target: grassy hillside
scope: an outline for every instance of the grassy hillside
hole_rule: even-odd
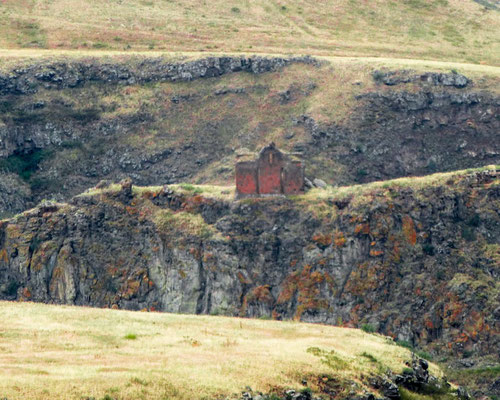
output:
[[[410,356],[408,350],[381,336],[364,333],[359,330],[298,323],[201,316],[193,316],[56,306],[27,303],[0,302],[0,308],[4,321],[10,321],[0,328],[0,392],[10,400],[21,399],[79,399],[88,397],[124,399],[187,399],[217,398],[239,393],[249,385],[255,390],[278,391],[288,387],[302,388],[301,380],[306,379],[314,391],[314,378],[327,375],[340,381],[353,380],[359,381],[363,374],[376,374],[388,368],[396,372],[401,372]],[[325,359],[318,356],[323,349],[336,356]],[[431,365],[431,372],[440,375],[438,368]]]
[[[365,2],[350,0],[324,1],[242,0],[222,1],[169,0],[165,1],[130,0],[93,0],[91,6],[79,0],[56,0],[49,2],[33,0],[4,0],[0,5],[0,48],[16,49],[21,48],[107,50],[140,50],[213,52],[304,53],[318,55],[368,56],[429,59],[498,65],[500,14],[493,1],[453,0],[380,0]]]

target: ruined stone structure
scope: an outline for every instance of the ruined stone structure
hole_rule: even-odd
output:
[[[301,160],[296,159],[292,156],[284,153],[277,149],[273,142],[263,148],[258,155],[257,159],[241,159],[237,161],[235,170],[236,180],[236,188],[237,198],[261,195],[297,194],[302,192],[304,183],[304,168]]]

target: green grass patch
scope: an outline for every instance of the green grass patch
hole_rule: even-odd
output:
[[[414,348],[412,344],[407,341],[396,341],[396,344],[400,346],[408,349],[419,357],[425,359],[429,361],[433,361],[433,356],[429,353],[425,351]]]
[[[333,350],[328,351],[321,349],[317,347],[311,347],[307,349],[307,352],[315,356],[320,358],[321,362],[329,367],[334,370],[344,370],[348,368],[349,364],[343,359]]]
[[[376,332],[376,330],[374,326],[370,324],[362,324],[361,326],[361,330],[368,333],[372,333]]]
[[[137,334],[133,333],[129,333],[124,336],[124,339],[131,340],[136,340],[137,338]]]

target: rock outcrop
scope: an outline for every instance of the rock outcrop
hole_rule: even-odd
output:
[[[257,199],[234,202],[206,197],[202,193],[176,192],[167,187],[151,189],[131,188],[128,181],[76,197],[69,203],[44,202],[34,209],[0,223],[0,298],[8,299],[187,313],[198,313],[298,319],[306,321],[356,327],[367,325],[387,335],[441,352],[488,354],[498,349],[498,320],[495,316],[498,298],[500,235],[500,196],[498,171],[488,170],[468,174],[430,177],[428,182],[397,183],[361,188],[343,195],[308,194],[294,198]]]
[[[431,395],[435,398],[446,398],[455,395],[463,400],[470,399],[465,389],[461,387],[456,390],[452,389],[446,378],[439,378],[430,374],[428,370],[428,364],[426,360],[415,357],[407,363],[408,367],[402,375],[398,375],[389,370],[386,374],[369,377],[363,377],[361,383],[370,388],[361,392],[359,383],[351,380],[342,381],[326,374],[318,377],[310,377],[315,388],[319,389],[321,395],[313,395],[312,390],[308,387],[304,390],[289,389],[282,392],[267,394],[253,391],[249,388],[241,394],[240,400],[321,400],[322,398],[348,400],[400,400],[404,398],[401,394],[400,388],[405,389],[415,394]],[[378,396],[372,393],[374,391],[379,392]],[[309,382],[303,382],[309,387]]]
[[[112,62],[97,62],[92,59],[77,61],[69,61],[49,62],[19,67],[6,74],[0,73],[0,95],[19,94],[32,94],[37,92],[39,88],[56,89],[77,88],[90,83],[123,84],[128,85],[167,81],[190,81],[195,79],[221,76],[230,73],[243,71],[258,74],[277,70],[293,63],[299,63],[318,64],[318,61],[310,57],[269,58],[257,56],[253,57],[212,57],[186,62],[169,62],[163,58],[139,58],[120,63]]]

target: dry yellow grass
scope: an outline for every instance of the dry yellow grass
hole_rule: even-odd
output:
[[[79,0],[3,0],[0,7],[0,48],[46,48],[50,49],[182,51],[206,52],[214,51],[272,53],[305,53],[314,55],[365,56],[444,60],[498,65],[500,15],[498,10],[487,9],[473,0],[373,0],[369,2],[359,2],[351,0],[321,1],[304,0],[276,1],[216,0],[211,1],[187,0],[164,1],[148,0],[94,0],[90,3]]]
[[[10,400],[48,399],[55,400],[80,399],[89,396],[101,398],[107,395],[117,399],[198,399],[237,394],[249,385],[255,390],[267,391],[274,388],[301,387],[301,379],[310,374],[316,375],[324,373],[355,380],[363,373],[371,373],[387,367],[400,372],[410,355],[408,351],[384,337],[365,333],[359,330],[301,323],[242,319],[225,317],[180,315],[23,303],[0,302],[3,323],[0,328],[0,393]],[[344,370],[333,370],[307,351],[310,346],[332,351],[348,364]],[[364,351],[377,359],[376,364],[362,355]],[[439,375],[440,371],[432,364],[432,371]]]
[[[20,60],[46,59],[75,60],[92,57],[97,59],[120,60],[130,57],[161,57],[172,62],[189,61],[211,56],[216,57],[221,56],[251,56],[276,57],[283,56],[285,53],[259,52],[254,50],[248,51],[207,51],[203,52],[183,50],[177,51],[122,51],[113,49],[107,50],[96,50],[46,49],[18,49],[0,48],[0,66],[18,64]],[[373,56],[360,56],[322,55],[312,54],[316,59],[328,61],[331,65],[346,68],[353,65],[375,68],[407,68],[424,71],[440,71],[449,72],[452,68],[462,73],[470,74],[500,76],[500,67],[493,65],[426,59],[398,58],[394,53],[391,57]],[[286,52],[285,56],[290,54]],[[298,54],[306,54],[302,52]]]
[[[356,206],[371,204],[375,194],[389,197],[398,196],[398,191],[403,188],[408,187],[416,190],[436,186],[442,186],[449,180],[472,173],[484,170],[496,171],[500,171],[500,165],[490,165],[481,168],[477,168],[441,173],[437,173],[429,175],[416,177],[406,177],[383,181],[377,181],[365,184],[338,187],[328,186],[324,189],[316,188],[312,189],[301,195],[293,196],[295,202],[305,207],[314,214],[317,218],[323,218],[336,219],[336,208],[331,206],[331,200],[339,200],[352,197],[350,204]],[[498,179],[491,183],[491,185],[499,186],[500,182]],[[417,197],[422,195],[417,192]]]
[[[416,189],[444,184],[445,181],[472,173],[486,170],[495,171],[500,171],[500,165],[490,165],[479,168],[475,168],[446,172],[414,177],[406,177],[382,181],[377,181],[365,184],[354,185],[337,187],[329,186],[323,189],[316,188],[309,190],[304,194],[292,196],[290,197],[299,202],[310,203],[327,199],[342,199],[350,196],[361,197],[374,191],[378,190],[399,189],[397,188],[410,187]],[[235,186],[199,185],[183,183],[185,184],[172,184],[167,186],[175,192],[190,195],[194,195],[198,194],[206,198],[210,198],[230,201],[234,200],[235,192]],[[113,184],[105,188],[99,189],[91,188],[79,196],[90,196],[107,193],[117,192],[121,187],[117,184]],[[145,187],[137,186],[133,186],[133,192],[137,195],[142,195],[147,192],[157,192],[163,188],[159,186],[149,186]]]
[[[369,194],[375,190],[396,189],[406,187],[410,187],[416,189],[441,185],[446,181],[453,178],[471,173],[485,170],[500,171],[500,165],[490,165],[480,168],[475,168],[434,174],[416,177],[406,177],[383,181],[378,181],[365,184],[337,187],[328,186],[324,189],[313,189],[302,195],[294,197],[300,201],[303,200],[309,201],[322,200],[330,198],[341,199],[350,196],[360,197],[366,194]]]

